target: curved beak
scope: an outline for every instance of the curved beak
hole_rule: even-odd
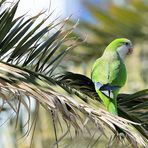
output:
[[[132,47],[128,49],[128,54],[132,54],[133,52],[133,48]]]
[[[131,45],[128,49],[128,54],[132,54],[133,52],[133,46]]]

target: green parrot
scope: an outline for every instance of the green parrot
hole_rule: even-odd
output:
[[[126,73],[126,68],[124,63],[124,59],[126,55],[131,54],[133,50],[131,41],[125,38],[120,38],[113,40],[106,48],[102,56],[96,60],[93,66],[91,74],[91,78],[94,84],[96,92],[102,101],[106,108],[109,112],[115,115],[118,115],[117,108],[117,101],[116,101],[118,93],[121,87],[123,87],[126,81],[127,74]]]

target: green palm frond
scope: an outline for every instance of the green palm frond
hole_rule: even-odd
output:
[[[78,125],[75,118],[78,117],[74,114],[73,117],[76,121],[74,123],[70,118],[73,113],[66,112],[65,107],[67,97],[58,93],[52,88],[55,83],[55,81],[52,76],[56,68],[59,64],[65,54],[76,45],[74,42],[68,45],[64,44],[68,40],[67,36],[71,33],[75,26],[69,29],[65,30],[64,25],[67,19],[57,23],[54,21],[43,27],[44,23],[47,21],[48,17],[39,22],[38,19],[43,13],[40,13],[32,18],[28,18],[24,15],[17,18],[14,17],[19,3],[19,1],[11,7],[5,9],[1,11],[0,20],[0,99],[2,102],[0,109],[0,111],[4,111],[7,103],[10,109],[11,108],[16,115],[17,123],[21,107],[21,105],[25,107],[28,114],[28,119],[24,126],[28,126],[30,121],[31,112],[30,107],[30,102],[28,105],[25,99],[26,97],[29,102],[34,99],[36,102],[35,109],[36,114],[38,114],[39,106],[41,106],[49,112],[57,112],[57,109],[63,116],[63,118],[69,121],[78,129]],[[27,131],[25,135],[29,134],[32,126]],[[5,4],[5,0],[1,4],[1,8]],[[36,117],[32,120],[36,121]],[[36,125],[34,121],[34,126]]]
[[[24,16],[18,17],[20,18],[13,19],[18,5],[18,2],[15,6],[8,11],[4,12],[2,16],[1,17],[1,28],[0,33],[1,31],[0,40],[1,40],[0,45],[0,60],[10,64],[13,65],[17,66],[18,65],[22,67],[26,67],[34,71],[43,71],[47,73],[50,73],[49,67],[58,59],[64,55],[64,54],[70,47],[66,48],[68,49],[63,50],[63,52],[57,53],[58,49],[62,44],[65,40],[67,35],[69,34],[71,30],[65,31],[62,30],[63,27],[62,22],[56,24],[52,22],[47,26],[43,29],[40,30],[41,27],[48,18],[48,17],[39,23],[36,23],[36,21],[41,14],[42,16],[42,13],[41,13],[34,17],[24,20]],[[57,32],[51,33],[50,37],[46,40],[43,40],[42,37],[44,36],[55,28],[57,25],[58,27]],[[53,56],[52,55],[56,52],[57,56],[53,58]],[[59,26],[62,25],[62,27]]]
[[[88,121],[92,121],[101,132],[103,134],[107,136],[104,127],[117,134],[115,125],[123,130],[127,135],[127,139],[132,145],[136,147],[139,145],[146,146],[146,140],[144,136],[145,132],[144,130],[140,133],[136,132],[134,128],[131,124],[138,127],[139,123],[135,123],[138,121],[132,121],[119,117],[115,117],[103,109],[99,108],[99,102],[95,101],[96,95],[91,80],[83,75],[77,75],[69,73],[58,77],[55,75],[55,71],[65,54],[77,44],[75,42],[69,45],[63,44],[69,39],[67,35],[71,34],[75,26],[69,29],[65,30],[64,25],[67,19],[59,23],[52,22],[48,25],[42,28],[41,28],[48,17],[42,21],[37,23],[37,19],[43,14],[41,13],[31,18],[26,18],[25,15],[15,18],[14,18],[19,2],[10,7],[3,10],[0,15],[0,99],[2,102],[0,109],[0,113],[2,111],[6,104],[11,108],[16,115],[16,124],[17,126],[21,105],[24,106],[28,114],[28,119],[26,125],[28,126],[31,119],[31,113],[30,104],[31,100],[36,100],[35,111],[35,116],[32,124],[25,134],[28,135],[31,129],[35,130],[37,118],[39,113],[39,108],[43,107],[47,111],[52,114],[52,117],[57,117],[61,116],[63,121],[67,127],[67,131],[70,132],[70,126],[74,127],[75,133],[79,133],[84,128],[85,128]],[[77,98],[73,98],[73,96],[65,95],[57,89],[56,85],[61,87],[68,91],[71,95],[73,92],[81,98],[82,97],[84,101]],[[90,105],[87,101],[86,95],[87,96],[94,99],[93,105]],[[56,145],[67,133],[66,131],[61,138],[56,140]],[[122,105],[122,97],[119,100],[122,106],[129,109],[125,104]],[[139,120],[144,122],[142,115]],[[145,104],[141,104],[141,106],[145,109]],[[139,107],[135,105],[134,111]],[[1,7],[5,3],[1,3]],[[30,103],[28,104],[25,99]],[[135,112],[134,115],[139,113]],[[136,102],[138,100],[132,100]],[[56,135],[56,129],[55,131],[55,137]],[[56,28],[56,30],[52,31]]]

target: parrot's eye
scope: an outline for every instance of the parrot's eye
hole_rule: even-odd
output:
[[[127,42],[125,42],[125,45],[128,46],[130,44]]]

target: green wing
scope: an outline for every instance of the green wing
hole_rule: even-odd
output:
[[[112,56],[108,57],[104,57],[102,56],[101,58],[97,59],[93,66],[91,77],[93,82],[98,82],[102,84],[102,85],[105,84],[109,83],[110,84],[114,86],[117,86],[121,87],[125,84],[126,78],[126,71],[124,63],[122,61],[118,55],[114,55],[112,58]]]
[[[126,71],[124,63],[122,61],[118,55],[117,54],[112,56],[105,56],[107,57],[102,56],[101,58],[97,59],[93,66],[91,77],[93,82],[94,82],[96,91],[97,92],[99,96],[102,100],[108,111],[114,114],[118,114],[117,113],[116,107],[117,108],[116,102],[116,98],[120,88],[125,84],[126,78]],[[102,85],[102,86],[107,84],[109,86],[115,87],[114,86],[119,87],[115,90],[112,90],[112,100],[110,100],[110,94],[106,96],[104,92],[99,89],[96,84],[98,83]],[[107,92],[109,92],[108,89]]]

